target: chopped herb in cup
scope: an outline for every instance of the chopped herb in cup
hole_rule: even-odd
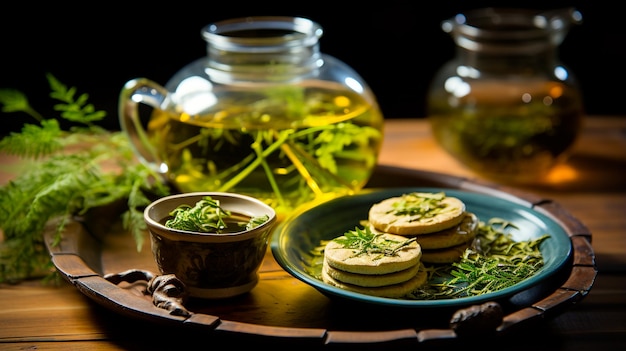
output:
[[[267,215],[256,217],[251,217],[240,214],[233,213],[221,207],[219,201],[214,199],[209,196],[205,196],[193,206],[187,205],[181,205],[169,213],[171,217],[165,221],[165,226],[169,228],[180,230],[208,233],[217,233],[236,232],[251,229],[264,223],[269,219]]]

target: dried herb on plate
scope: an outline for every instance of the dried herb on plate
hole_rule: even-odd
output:
[[[421,300],[449,299],[481,295],[501,290],[514,285],[534,275],[544,264],[543,257],[540,250],[540,245],[550,236],[546,234],[533,240],[523,241],[515,241],[510,233],[506,232],[505,228],[515,228],[514,224],[498,218],[492,218],[485,222],[480,222],[477,235],[471,247],[465,250],[459,262],[442,265],[432,265],[426,266],[429,275],[427,284],[405,297],[406,299]],[[319,245],[311,250],[310,274],[321,280],[321,275],[320,271],[324,255],[324,248],[328,240],[322,240]],[[368,225],[364,219],[361,223],[365,229],[346,232],[349,242],[355,241],[359,236],[365,238]]]
[[[487,223],[483,222],[479,225],[479,231],[471,247],[465,250],[460,261],[448,265],[436,267],[430,267],[430,276],[428,285],[411,294],[410,298],[421,299],[430,299],[453,298],[482,295],[504,289],[514,285],[534,275],[544,264],[543,257],[540,250],[540,244],[550,236],[547,234],[533,240],[523,241],[515,241],[509,233],[505,233],[504,229],[515,225],[499,218],[491,218]]]

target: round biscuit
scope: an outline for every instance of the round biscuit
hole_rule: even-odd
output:
[[[322,269],[322,280],[326,283],[333,286],[346,290],[367,295],[390,298],[401,298],[406,296],[413,291],[414,291],[427,282],[428,275],[424,266],[420,264],[420,268],[415,276],[408,280],[402,283],[377,287],[364,287],[346,283],[337,280],[331,277]]]
[[[446,264],[460,261],[463,254],[466,249],[471,246],[472,240],[462,244],[447,248],[439,249],[423,250],[421,261],[425,263],[440,264]]]
[[[478,231],[479,221],[478,217],[472,213],[466,212],[461,222],[453,227],[438,232],[416,235],[405,235],[408,237],[415,237],[423,250],[447,248],[465,243],[475,238]],[[370,225],[371,232],[382,233],[376,229]]]
[[[371,253],[367,252],[359,253],[357,249],[346,248],[335,240],[331,240],[326,245],[324,249],[324,257],[327,261],[329,266],[342,271],[361,274],[386,274],[401,271],[409,268],[419,263],[421,255],[421,248],[418,243],[414,241],[401,248],[393,255],[384,255],[381,253]],[[401,236],[386,233],[376,237],[375,241],[381,244],[392,245],[396,246],[409,240],[408,238]]]
[[[377,287],[403,283],[414,277],[418,272],[421,265],[417,264],[407,269],[393,273],[373,275],[361,274],[342,271],[329,266],[326,260],[324,260],[322,269],[331,277],[336,280],[345,283],[363,287]]]
[[[460,199],[453,197],[445,197],[439,202],[443,207],[434,215],[426,216],[419,214],[396,214],[396,205],[405,201],[412,201],[419,198],[414,194],[406,194],[402,196],[389,198],[382,201],[371,206],[368,217],[369,222],[377,229],[383,232],[401,235],[417,235],[437,232],[454,226],[460,223],[463,218],[466,209],[465,205]]]

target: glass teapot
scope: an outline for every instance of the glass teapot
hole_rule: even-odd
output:
[[[558,59],[557,50],[572,25],[581,23],[582,17],[577,10],[570,8],[547,11],[538,11],[522,9],[484,8],[460,14],[442,22],[442,29],[451,35],[456,45],[456,56],[440,68],[430,85],[427,101],[427,112],[434,136],[441,146],[461,162],[478,173],[497,180],[512,183],[533,183],[542,180],[556,164],[565,160],[580,131],[583,117],[583,104],[578,83],[572,72]]]
[[[234,192],[259,198],[276,209],[279,219],[301,206],[328,200],[338,196],[355,193],[367,183],[376,165],[383,138],[383,116],[373,93],[360,76],[342,61],[320,52],[319,41],[323,31],[319,24],[305,18],[289,17],[251,17],[221,21],[204,27],[201,32],[207,43],[207,56],[190,63],[178,72],[163,86],[144,77],[128,81],[122,89],[119,100],[119,116],[122,129],[128,135],[139,159],[160,173],[181,192],[208,191]]]

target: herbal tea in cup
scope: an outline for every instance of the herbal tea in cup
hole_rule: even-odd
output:
[[[258,270],[267,253],[267,248],[272,231],[277,219],[275,211],[269,206],[257,199],[239,194],[214,192],[197,192],[173,195],[161,198],[151,203],[144,211],[144,218],[150,234],[152,253],[161,275],[173,274],[183,283],[189,296],[208,299],[228,298],[249,292],[258,284],[259,278]]]

